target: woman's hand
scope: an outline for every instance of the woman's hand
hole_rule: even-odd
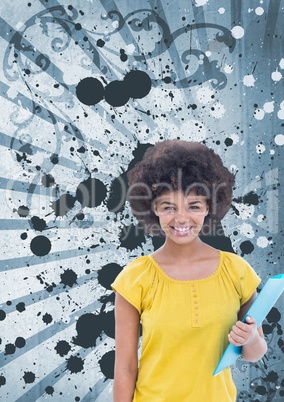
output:
[[[247,316],[246,318],[246,322],[238,321],[236,323],[232,328],[232,329],[228,336],[229,338],[229,342],[234,345],[236,346],[240,346],[249,345],[254,343],[258,340],[259,336],[259,332],[257,330],[256,322],[254,318]]]

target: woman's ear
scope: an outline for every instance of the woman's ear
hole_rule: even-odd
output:
[[[158,216],[157,208],[157,204],[155,201],[153,208],[153,210],[156,216]]]

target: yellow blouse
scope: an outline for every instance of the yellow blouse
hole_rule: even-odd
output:
[[[250,265],[242,258],[232,253],[219,251],[219,263],[215,272],[207,278],[195,280],[179,280],[169,277],[157,263],[151,255],[139,257],[126,266],[117,277],[112,285],[113,290],[119,293],[139,311],[142,327],[142,348],[133,402],[232,402],[236,400],[236,388],[232,379],[230,368],[225,369],[214,378],[212,374],[222,354],[228,343],[228,335],[232,326],[237,320],[237,314],[243,304],[249,300],[261,280]]]

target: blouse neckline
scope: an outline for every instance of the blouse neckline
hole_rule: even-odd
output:
[[[170,276],[165,272],[155,259],[152,254],[149,254],[148,257],[151,261],[155,267],[162,275],[164,277],[168,280],[172,282],[183,284],[186,284],[194,282],[202,282],[213,279],[214,277],[218,275],[222,265],[223,256],[223,252],[220,250],[218,250],[219,254],[219,261],[216,270],[210,275],[206,277],[197,279],[189,279],[185,280],[181,279],[177,279]]]

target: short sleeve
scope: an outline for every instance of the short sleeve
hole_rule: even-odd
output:
[[[115,280],[111,285],[112,289],[117,292],[127,300],[131,304],[138,310],[139,314],[141,314],[143,306],[143,301],[146,297],[151,287],[152,279],[152,272],[150,260],[147,256],[143,256],[133,261],[124,268],[118,275]]]
[[[227,269],[237,291],[239,295],[240,299],[240,304],[241,306],[247,302],[251,297],[261,281],[260,277],[257,274],[248,262],[241,257],[235,254],[231,253],[227,253]]]

